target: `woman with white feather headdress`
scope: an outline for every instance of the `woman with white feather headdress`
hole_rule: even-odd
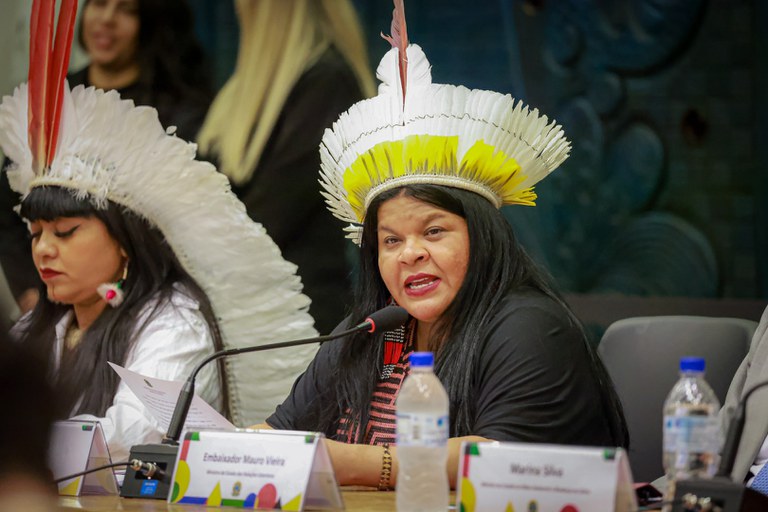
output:
[[[167,426],[157,422],[106,363],[113,362],[145,375],[171,380],[183,380],[203,358],[218,349],[315,335],[295,266],[285,261],[262,227],[249,219],[243,206],[230,191],[227,179],[209,164],[195,160],[195,146],[165,132],[154,109],[120,99],[119,94],[80,86],[70,90],[64,80],[77,5],[75,0],[63,0],[54,39],[54,2],[37,0],[33,3],[29,82],[18,87],[0,106],[0,144],[13,163],[7,171],[11,187],[22,196],[20,212],[29,225],[34,262],[42,279],[41,300],[13,329],[17,337],[50,359],[61,414],[98,419],[103,425],[113,459],[125,459],[131,444],[159,441]],[[234,423],[249,424],[266,417],[313,354],[314,346],[277,352],[276,357],[240,358],[202,370],[196,386],[203,398],[231,416]]]
[[[360,244],[360,273],[351,321],[353,325],[368,313],[392,302],[404,307],[412,317],[406,326],[393,334],[379,335],[376,344],[355,335],[339,343],[323,345],[311,365],[297,381],[290,395],[266,422],[273,428],[323,431],[333,440],[330,451],[340,483],[393,487],[398,475],[395,404],[413,351],[435,352],[435,371],[449,394],[448,471],[454,485],[461,441],[525,441],[583,445],[626,446],[629,440],[620,404],[605,369],[572,312],[520,246],[499,208],[504,205],[535,205],[534,185],[560,165],[571,148],[560,126],[507,95],[432,83],[429,63],[420,47],[408,44],[402,0],[396,0],[390,49],[376,71],[381,82],[378,96],[355,104],[325,133],[321,146],[321,181],[329,210],[347,224],[348,236]]]

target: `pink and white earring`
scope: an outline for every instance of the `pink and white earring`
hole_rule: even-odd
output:
[[[121,305],[124,299],[124,295],[123,286],[127,277],[128,265],[126,262],[123,273],[122,278],[113,283],[103,283],[97,287],[97,292],[111,307],[117,307]]]

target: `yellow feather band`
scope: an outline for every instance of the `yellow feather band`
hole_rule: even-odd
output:
[[[480,194],[498,207],[507,204],[535,205],[536,195],[532,187],[520,188],[526,178],[516,160],[479,139],[464,155],[461,162],[457,162],[458,136],[412,135],[401,140],[381,142],[362,154],[344,171],[343,182],[349,202],[359,221],[362,222],[370,202],[382,192],[408,184],[432,184],[464,189]]]

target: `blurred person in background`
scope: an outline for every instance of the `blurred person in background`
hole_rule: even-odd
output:
[[[91,61],[86,67],[68,76],[70,87],[78,85],[93,86],[106,90],[117,89],[122,99],[131,99],[138,105],[152,106],[157,109],[161,124],[166,128],[175,125],[177,135],[186,140],[194,139],[202,123],[213,96],[213,89],[204,53],[194,34],[193,14],[185,0],[84,0],[77,40]]]
[[[374,94],[374,85],[359,21],[350,0],[236,0],[236,8],[240,26],[240,44],[235,70],[214,101],[198,137],[200,153],[216,162],[219,169],[228,176],[238,197],[244,202],[251,218],[263,224],[282,251],[283,257],[298,265],[305,292],[312,300],[310,310],[319,332],[326,333],[343,317],[350,269],[345,256],[345,242],[336,222],[326,214],[316,174],[320,161],[317,149],[324,131],[340,114],[355,102]]]

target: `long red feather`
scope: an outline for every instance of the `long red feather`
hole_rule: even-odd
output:
[[[55,155],[62,109],[65,79],[70,57],[77,7],[77,0],[62,0],[60,8],[55,40],[53,39],[54,29],[55,0],[33,0],[30,31],[30,56],[28,82],[28,138],[33,160],[33,169],[36,174],[41,174],[52,162]]]
[[[46,135],[47,115],[47,88],[49,69],[50,45],[53,34],[53,20],[55,8],[55,2],[48,0],[34,0],[32,10],[30,32],[30,54],[28,84],[28,136],[33,162],[33,169],[36,174],[40,173],[47,163],[47,139]]]
[[[400,77],[403,96],[403,101],[405,104],[407,77],[407,63],[408,63],[406,50],[408,45],[408,40],[404,6],[404,0],[393,0],[394,4],[393,17],[391,25],[391,35],[387,36],[382,33],[381,36],[386,40],[394,47],[398,48]]]
[[[48,137],[46,166],[50,166],[54,158],[60,125],[64,93],[64,85],[70,58],[78,0],[62,0],[60,8],[56,31],[56,36],[53,46],[53,56],[50,62],[49,75],[49,84],[47,93],[48,115],[48,129],[46,130]]]

